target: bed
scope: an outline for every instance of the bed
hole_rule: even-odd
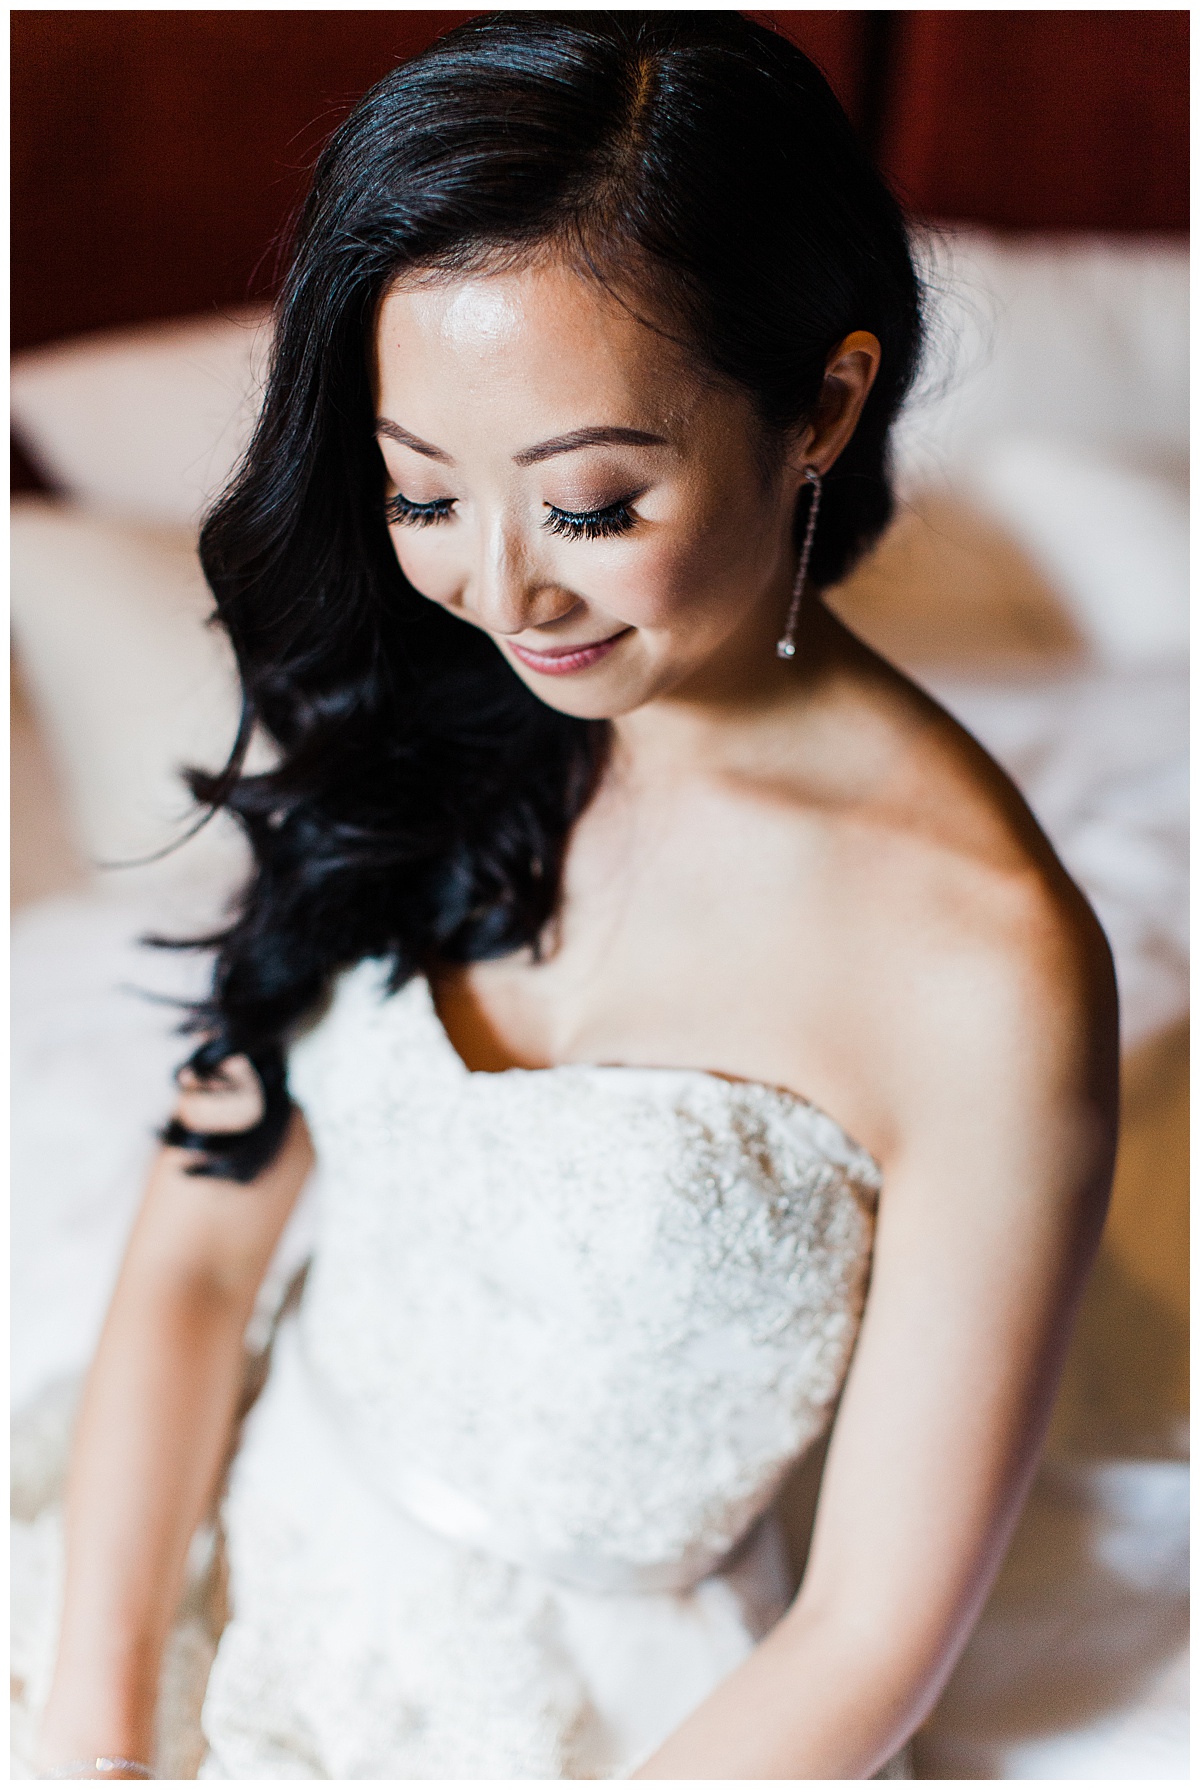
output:
[[[1008,767],[1107,926],[1123,999],[1124,1113],[1115,1197],[1033,1494],[986,1612],[916,1746],[916,1775],[932,1778],[1173,1778],[1187,1775],[1186,1161],[1187,1079],[1186,258],[1177,245],[1126,238],[1002,239],[962,230],[930,232],[921,245],[936,302],[932,355],[899,431],[897,518],[882,544],[834,598],[846,619],[920,678]],[[265,310],[252,307],[56,344],[18,357],[12,386],[18,439],[57,489],[14,501],[13,1092],[15,1775],[26,1776],[31,1714],[44,1690],[51,1643],[32,1591],[58,1558],[57,1506],[74,1397],[94,1343],[180,1050],[173,998],[201,986],[204,958],[138,949],[141,933],[195,931],[217,915],[244,867],[240,840],[217,824],[162,856],[188,825],[177,765],[217,759],[233,736],[237,700],[228,653],[204,623],[210,605],[194,553],[195,521],[234,463],[252,420],[270,328]],[[183,1678],[187,1651],[210,1649],[221,1617],[201,1560],[166,1670]],[[305,1251],[303,1204],[281,1245],[247,1344],[252,1358]],[[819,1462],[807,1462],[785,1504],[794,1553],[802,1559]],[[171,1774],[194,1775],[196,1759],[177,1758]]]
[[[924,240],[936,303],[933,353],[897,444],[901,505],[889,538],[836,598],[853,624],[931,687],[1010,768],[1110,932],[1120,977],[1124,1056],[1122,1139],[1113,1204],[1034,1492],[983,1620],[915,1748],[919,1777],[1144,1778],[1186,1777],[1187,1251],[1186,717],[1187,14],[1183,12],[806,11],[764,14],[817,59],[912,211],[976,224]],[[19,11],[13,17],[13,337],[18,499],[13,520],[13,1002],[14,1774],[26,1777],[29,1732],[52,1647],[36,1592],[57,1562],[57,1502],[74,1398],[99,1325],[180,1048],[169,1000],[202,983],[203,959],[136,949],[140,932],[196,930],[215,914],[243,867],[238,840],[218,825],[156,860],[188,824],[175,767],[217,757],[233,734],[235,694],[194,556],[194,522],[246,439],[266,342],[261,305],[277,274],[272,252],[321,135],[368,84],[462,14],[413,11],[273,13]],[[219,1581],[203,1535],[165,1671],[164,1698],[186,1695],[221,1620]],[[249,1372],[305,1245],[303,1209],[276,1259],[248,1340]],[[798,1472],[786,1498],[793,1553],[802,1560],[820,1460]],[[194,1776],[196,1755],[162,1756],[163,1775]]]

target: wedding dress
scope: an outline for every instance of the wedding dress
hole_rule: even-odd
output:
[[[385,999],[383,967],[368,961],[341,979],[329,1012],[292,1050],[291,1081],[321,1161],[313,1264],[297,1310],[280,1324],[266,1388],[248,1418],[224,1502],[230,1606],[203,1709],[208,1778],[620,1778],[648,1756],[781,1616],[792,1590],[773,1500],[788,1469],[824,1429],[847,1368],[864,1300],[880,1174],[831,1118],[790,1092],[697,1071],[586,1065],[486,1073],[468,1071],[445,1033],[423,979]]]

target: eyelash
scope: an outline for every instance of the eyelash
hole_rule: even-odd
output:
[[[621,534],[634,527],[634,520],[629,508],[632,498],[624,498],[600,510],[588,512],[567,512],[550,505],[546,506],[550,513],[544,525],[551,533],[575,540],[592,540]]]
[[[450,515],[455,500],[448,498],[440,498],[426,504],[414,504],[400,493],[396,493],[386,502],[385,513],[388,524],[406,524],[421,527],[444,520]]]
[[[567,512],[547,503],[549,515],[543,525],[549,532],[573,540],[591,540],[623,534],[635,525],[629,506],[635,500],[628,496],[600,510],[584,512]],[[440,498],[426,504],[417,504],[397,493],[387,501],[385,511],[387,523],[424,527],[447,519],[451,514],[455,500],[451,498]]]

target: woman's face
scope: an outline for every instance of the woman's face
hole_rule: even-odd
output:
[[[699,373],[683,351],[638,321],[596,285],[557,263],[519,271],[400,282],[381,305],[376,342],[377,433],[387,472],[390,532],[401,568],[417,592],[490,635],[521,678],[549,705],[582,718],[615,718],[669,692],[721,692],[757,668],[770,668],[794,564],[792,519],[803,474],[803,447],[771,477],[764,475],[761,431],[747,397]]]

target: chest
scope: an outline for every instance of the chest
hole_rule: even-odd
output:
[[[382,965],[364,964],[343,979],[327,1019],[292,1051],[292,1086],[310,1121],[319,1160],[317,1238],[300,1320],[305,1363],[377,1479],[403,1501],[414,1479],[455,1489],[511,1541],[511,1558],[586,1554],[687,1567],[687,1584],[713,1568],[771,1499],[783,1469],[823,1428],[846,1370],[866,1290],[879,1171],[830,1118],[791,1094],[695,1072],[587,1065],[472,1075],[446,1039],[423,981],[381,1000]]]
[[[424,1308],[483,1304],[532,1336],[593,1325],[608,1337],[640,1309],[662,1343],[665,1332],[705,1336],[741,1314],[754,1334],[788,1326],[817,1289],[822,1303],[866,1260],[877,1179],[873,1163],[825,1115],[786,1092],[686,1070],[568,1065],[542,1071],[471,1074],[450,1046],[422,981],[381,1003],[376,966],[367,965],[345,980],[328,1021],[292,1055],[291,1079],[314,1136],[325,1190],[319,1278],[355,1288],[343,1303],[360,1312],[379,1304],[415,1323]]]
[[[849,898],[841,848],[828,830],[705,791],[645,805],[601,802],[584,816],[570,840],[560,909],[537,960],[526,954],[449,970],[436,977],[436,1005],[455,1048],[470,1068],[488,1071],[569,1063],[619,1063],[658,1067],[690,1066],[804,1093],[855,1129],[866,1118],[870,1073],[862,1041],[880,979],[867,972],[863,927]]]

